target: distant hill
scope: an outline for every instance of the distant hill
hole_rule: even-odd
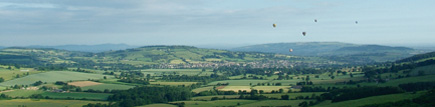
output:
[[[276,63],[276,61],[286,62],[279,65],[283,67],[285,63],[287,67],[297,62],[298,65],[302,61],[316,61],[316,63],[310,63],[310,65],[330,64],[330,61],[319,58],[301,57],[269,53],[249,52],[235,52],[223,50],[198,48],[190,46],[144,46],[144,47],[113,51],[115,50],[96,53],[72,51],[48,48],[33,48],[13,47],[2,49],[0,51],[0,64],[17,64],[34,66],[32,65],[54,65],[58,64],[67,66],[82,67],[87,68],[100,67],[115,66],[124,68],[139,67],[137,68],[148,67],[157,67],[172,68],[176,66],[181,68],[184,67],[207,67],[226,66],[239,63],[246,63],[255,62],[256,65],[267,66],[271,64],[261,64],[264,63]]]
[[[276,53],[283,54],[303,56],[308,56],[327,57],[330,59],[339,61],[360,63],[375,62],[393,61],[411,56],[415,50],[411,48],[403,47],[395,47],[376,45],[361,45],[345,43],[335,42],[306,42],[304,43],[300,42],[298,43],[277,43],[257,45],[247,46],[238,48],[230,49],[233,51],[258,52]],[[289,48],[293,50],[293,52],[289,52]]]
[[[96,53],[101,52],[113,50],[121,50],[133,48],[135,48],[138,46],[132,46],[125,44],[102,44],[98,45],[69,45],[51,46],[28,46],[28,48],[49,48],[60,49],[72,51],[90,52]]]
[[[72,56],[73,57],[91,57],[92,55],[91,53],[83,52],[71,51],[55,49],[47,48],[34,48],[14,47],[8,47],[10,48],[5,48],[0,50],[0,64],[15,64],[34,65],[38,65],[51,64],[70,63],[75,61],[71,61]]]
[[[109,62],[121,60],[121,62],[132,64],[159,64],[163,63],[174,64],[197,63],[218,62],[244,62],[257,61],[267,59],[272,59],[279,58],[274,54],[270,54],[251,52],[234,52],[222,50],[197,48],[192,46],[146,46],[138,48],[124,50],[114,51],[110,51],[99,53],[97,54],[99,58]],[[287,59],[290,57],[283,55],[282,57]]]
[[[411,57],[403,59],[396,61],[397,63],[408,62],[412,62],[423,61],[431,59],[435,59],[435,52],[430,52],[428,53],[415,55]]]
[[[297,42],[295,43],[276,43],[266,44],[254,45],[236,48],[230,49],[232,51],[256,52],[276,53],[283,54],[288,54],[302,56],[317,56],[325,54],[325,52],[329,52],[337,50],[344,47],[357,46],[359,46],[358,45],[346,43],[334,42]],[[289,48],[293,50],[293,52],[289,52]]]

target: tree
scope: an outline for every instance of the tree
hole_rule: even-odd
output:
[[[308,107],[308,103],[309,102],[305,101],[298,104],[300,105],[297,106],[304,107]]]
[[[289,100],[289,95],[282,95],[281,98],[283,100]]]
[[[418,71],[418,76],[424,76],[425,74],[425,72],[421,70]]]
[[[102,78],[107,79],[107,77],[105,76]]]
[[[44,82],[40,81],[36,81],[38,82],[33,83],[33,86],[38,86],[42,84]]]
[[[2,77],[0,77],[0,82],[4,82],[4,78]]]

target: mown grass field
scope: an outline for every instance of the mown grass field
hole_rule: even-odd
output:
[[[30,107],[81,107],[84,105],[91,103],[99,103],[106,104],[109,102],[97,101],[93,101],[75,100],[50,100],[42,99],[38,100],[26,99],[15,99],[11,100],[0,100],[1,107],[19,107],[25,105],[23,106]]]
[[[12,86],[17,84],[18,85],[29,85],[35,83],[36,81],[40,81],[49,83],[53,83],[57,81],[70,81],[79,80],[98,79],[103,79],[104,75],[100,74],[83,73],[79,72],[65,71],[50,71],[52,72],[47,72],[35,74],[27,76],[20,78],[15,79],[1,83],[0,84],[2,86]]]
[[[90,86],[81,87],[83,91],[84,90],[92,89],[95,90],[100,90],[102,91],[106,89],[113,90],[125,90],[135,87],[135,86],[128,85],[114,84],[109,84],[103,83],[105,84],[101,84]]]
[[[425,92],[420,92],[416,94],[408,93],[395,94],[387,95],[376,96],[359,99],[353,100],[344,101],[340,102],[332,103],[328,100],[314,106],[315,107],[356,107],[371,104],[377,104],[389,102],[393,102],[402,100],[407,99],[412,99],[420,96]]]

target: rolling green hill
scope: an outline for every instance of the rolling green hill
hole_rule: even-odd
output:
[[[271,59],[286,59],[299,58],[294,56],[284,55],[280,55],[264,53],[250,52],[234,52],[222,50],[210,49],[204,49],[188,46],[144,46],[146,47],[116,51],[110,51],[106,52],[98,53],[98,57],[94,57],[93,56],[94,60],[98,60],[107,63],[122,63],[135,65],[146,64],[160,64],[164,63],[169,64],[185,64],[189,63],[191,64],[200,63],[223,62],[248,62],[264,60]]]
[[[395,47],[376,45],[361,45],[345,43],[335,42],[307,42],[303,43],[277,43],[269,44],[255,45],[237,48],[231,49],[233,51],[256,52],[261,52],[274,53],[295,55],[302,56],[315,56],[328,58],[328,59],[337,61],[353,63],[363,63],[378,62],[393,61],[411,56],[410,52],[411,53],[415,51],[415,50],[411,48],[401,47]],[[293,50],[292,52],[289,52],[289,48]]]
[[[123,50],[113,51],[109,51],[98,53],[94,53],[71,51],[54,49],[36,48],[20,48],[18,47],[8,48],[0,50],[0,64],[9,65],[19,64],[22,65],[28,65],[28,67],[44,66],[49,67],[52,65],[60,65],[66,67],[75,67],[90,68],[101,67],[99,68],[116,66],[119,68],[149,68],[159,66],[165,68],[169,68],[173,65],[184,67],[181,65],[186,65],[190,66],[183,68],[196,67],[209,67],[216,66],[233,65],[237,63],[263,62],[274,61],[301,62],[305,61],[313,64],[317,64],[321,63],[325,64],[331,61],[314,57],[302,57],[270,53],[248,52],[235,52],[223,50],[198,48],[190,46],[145,46],[145,47]]]
[[[264,52],[271,53],[288,54],[302,56],[317,56],[322,55],[326,52],[329,52],[337,50],[344,47],[357,46],[359,45],[345,43],[335,42],[297,42],[295,43],[278,43],[264,44],[248,46],[231,49],[233,51],[255,52]],[[293,52],[289,52],[289,49],[293,49]]]

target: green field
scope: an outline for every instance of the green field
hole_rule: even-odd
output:
[[[209,87],[204,87],[193,89],[192,92],[194,92],[198,93],[204,91],[212,90],[214,86],[207,86]]]
[[[421,82],[431,82],[435,81],[435,75],[428,75],[424,76],[420,76],[404,78],[391,80],[386,82],[387,83],[381,83],[377,84],[372,82],[373,83],[362,83],[359,85],[366,86],[398,86],[400,84],[410,83]]]
[[[18,89],[20,90],[15,90],[7,92],[4,92],[4,94],[5,94],[12,97],[28,97],[34,94],[40,94],[43,96],[48,96],[51,98],[69,98],[67,97],[79,99],[83,98],[97,100],[106,100],[108,96],[112,95],[113,94],[101,93],[71,93],[62,93],[48,92],[40,90],[24,90]]]
[[[285,91],[283,92],[288,92],[288,90],[289,90],[291,86],[256,86],[254,87],[253,88],[253,89],[258,90],[263,90],[265,92],[270,92],[274,90],[277,91],[280,89],[282,89]]]
[[[309,96],[311,97],[314,93],[317,97],[318,96],[324,93],[325,92],[307,92],[293,93],[289,93],[283,92],[285,93],[271,94],[261,94],[270,98],[276,98],[281,99],[281,96],[284,95],[289,95],[290,100],[291,99],[295,98],[299,96],[305,96],[303,97]]]
[[[186,107],[215,107],[232,106],[237,106],[238,102],[240,105],[247,104],[253,103],[258,101],[254,100],[218,100],[216,101],[186,101],[170,102],[173,103],[177,103],[184,102]]]
[[[166,75],[170,74],[181,75],[187,75],[191,76],[195,75],[199,75],[203,76],[212,74],[214,72],[209,72],[211,71],[210,69],[206,69],[206,72],[202,72],[202,69],[147,69],[145,70],[141,70],[145,75],[149,74],[153,76],[156,75]]]
[[[424,73],[424,74],[428,75],[428,74],[432,75],[435,74],[435,65],[429,65],[427,66],[419,67],[412,70],[410,74],[413,75],[418,75],[419,70],[420,71],[423,71]]]
[[[298,107],[298,104],[304,101],[310,101],[308,100],[269,100],[259,101],[253,100],[255,101],[254,103],[244,104],[239,107],[255,107],[270,106],[268,107],[273,106],[273,107],[277,106],[288,106],[290,105],[292,107]]]
[[[3,68],[0,68],[0,77],[1,77],[6,81],[16,78],[17,75],[20,75],[20,77],[25,76],[22,74],[26,74],[29,73],[29,75],[36,74],[36,73],[40,73],[43,71],[36,71],[32,69],[34,68],[24,68],[11,70]]]
[[[176,86],[181,85],[185,85],[187,86],[198,83],[196,82],[150,82],[150,84],[159,85],[174,85]]]
[[[239,90],[243,91],[246,90],[248,92],[252,91],[251,90],[251,86],[227,86],[222,89],[218,89],[218,90],[223,91],[231,91],[238,92]]]
[[[34,94],[40,94],[44,93],[44,91],[38,90],[25,90],[20,89],[16,90],[12,90],[7,92],[2,92],[5,94],[12,97],[26,97],[30,96]]]
[[[24,105],[27,107],[81,107],[84,105],[91,103],[99,103],[106,104],[109,102],[96,101],[92,101],[74,100],[50,100],[42,99],[38,100],[24,99],[15,99],[11,100],[0,100],[1,107],[19,107],[23,105]]]
[[[365,98],[353,100],[345,101],[340,102],[332,103],[329,101],[325,101],[321,103],[314,106],[315,107],[356,107],[371,104],[379,104],[383,103],[392,102],[398,101],[406,99],[412,99],[418,97],[424,93],[425,92],[420,92],[416,94],[407,93],[397,94],[386,95],[376,96]]]
[[[7,87],[1,86],[0,87],[0,91],[7,89]]]
[[[37,81],[39,81],[51,83],[58,81],[64,81],[79,80],[98,79],[103,79],[104,75],[100,74],[83,73],[79,72],[65,71],[53,71],[49,72],[41,73],[30,75],[25,77],[19,78],[1,83],[0,84],[2,86],[12,86],[17,84],[18,85],[29,85],[34,83]]]
[[[215,95],[213,96],[202,96],[194,97],[190,100],[195,100],[193,101],[200,100],[206,100],[210,101],[212,99],[210,98],[217,97],[221,99],[223,99],[225,97],[227,99],[231,99],[238,98],[241,96],[239,95]]]
[[[250,86],[250,84],[255,85],[257,85],[257,83],[265,83],[273,81],[274,80],[226,80],[222,81],[217,81],[209,83],[208,85],[215,85],[219,83],[229,83],[229,86]]]
[[[96,100],[106,100],[108,97],[109,96],[113,94],[101,93],[80,93],[82,92],[78,93],[79,92],[63,93],[48,92],[44,92],[43,94],[42,92],[42,96],[49,96],[51,98],[68,98],[83,99],[81,98]]]
[[[126,85],[114,84],[109,84],[103,83],[105,84],[102,84],[90,86],[81,87],[83,91],[84,90],[92,89],[95,90],[100,90],[102,91],[106,89],[113,90],[125,90],[135,87],[135,86]]]
[[[150,105],[138,106],[135,107],[177,107],[179,106],[168,104],[151,104]]]

